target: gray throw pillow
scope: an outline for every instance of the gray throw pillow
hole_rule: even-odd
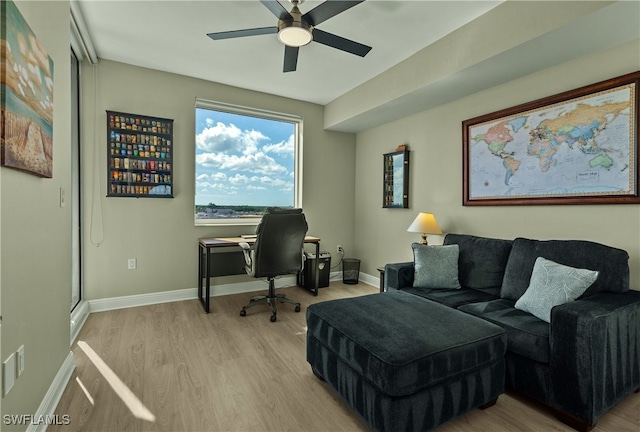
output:
[[[414,255],[414,267],[415,271],[413,287],[422,288],[460,289],[461,288],[458,278],[458,265],[459,247],[457,244],[444,246],[434,245],[435,246],[413,243],[412,247]]]
[[[542,320],[550,323],[552,308],[575,300],[585,292],[597,279],[599,272],[586,269],[580,269],[567,266],[548,260],[542,257],[538,257],[535,262],[529,285],[526,291],[515,304],[515,308],[532,314]]]

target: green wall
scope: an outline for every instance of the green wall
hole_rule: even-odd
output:
[[[549,68],[393,122],[358,133],[356,156],[356,233],[358,255],[362,260],[362,270],[369,274],[376,274],[375,268],[386,263],[412,260],[410,243],[421,240],[419,235],[405,231],[419,212],[433,212],[443,231],[511,239],[519,236],[537,239],[572,239],[591,240],[627,250],[630,256],[631,288],[640,289],[640,205],[582,205],[462,207],[462,122],[467,119],[636,71],[640,70],[640,39],[630,42]],[[393,150],[397,144],[409,144],[411,152],[410,209],[381,209],[380,198],[382,154]],[[429,236],[430,243],[439,244],[443,240],[441,236]]]
[[[90,300],[197,288],[197,239],[202,237],[235,236],[253,231],[256,227],[195,227],[193,219],[195,176],[195,99],[199,98],[303,116],[303,206],[309,225],[309,234],[321,237],[323,250],[334,252],[338,243],[343,245],[347,252],[354,252],[354,241],[355,135],[323,130],[323,110],[322,106],[116,62],[101,60],[97,66],[83,65],[84,110],[83,115],[84,137],[82,182],[84,186],[84,265],[85,298]],[[174,119],[174,199],[106,198],[106,110],[111,110]],[[252,280],[247,275],[215,278],[214,285]],[[137,270],[127,270],[127,258],[137,258]]]
[[[60,189],[64,188],[70,199],[70,98],[69,3],[65,1],[46,2],[22,1],[16,4],[34,33],[54,62],[54,75],[53,178],[45,179],[7,168],[0,169],[0,291],[2,320],[1,333],[1,357],[3,361],[21,346],[25,346],[25,371],[15,382],[13,389],[2,399],[1,414],[35,414],[55,376],[69,352],[70,339],[71,227],[70,205],[60,206]],[[12,427],[3,425],[3,430],[18,430],[26,427]]]

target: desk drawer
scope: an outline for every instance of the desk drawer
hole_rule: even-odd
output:
[[[211,277],[227,276],[232,275],[245,274],[245,261],[243,252],[239,250],[225,250],[221,251],[213,251],[210,253],[209,266],[209,273]],[[204,265],[206,258],[206,254],[201,254],[202,263]]]

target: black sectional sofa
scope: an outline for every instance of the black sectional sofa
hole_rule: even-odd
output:
[[[505,386],[541,401],[555,409],[560,420],[579,430],[590,430],[603,414],[628,395],[640,389],[640,291],[629,290],[629,257],[626,251],[593,242],[573,240],[535,240],[523,238],[512,240],[497,239],[458,234],[447,234],[443,246],[458,245],[458,288],[422,287],[415,283],[416,269],[413,262],[386,264],[385,269],[385,289],[404,291],[484,319],[503,328],[507,335]],[[549,323],[518,307],[516,303],[528,289],[538,256],[565,266],[597,271],[597,278],[582,295],[575,300],[551,308]]]

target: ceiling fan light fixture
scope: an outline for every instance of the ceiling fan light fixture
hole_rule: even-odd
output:
[[[313,39],[311,26],[306,25],[306,23],[293,21],[289,23],[281,22],[277,36],[281,43],[288,46],[295,47],[300,47],[309,44]]]
[[[289,13],[280,2],[283,0],[259,0],[274,15],[278,18],[277,26],[265,27],[209,33],[206,35],[215,40],[260,35],[272,34],[276,33],[279,41],[285,45],[283,72],[291,72],[296,70],[299,48],[308,44],[313,41],[332,48],[363,57],[370,51],[371,47],[359,43],[315,28],[315,26],[361,3],[366,0],[346,1],[326,0],[303,15],[297,7],[305,0],[288,0],[294,5]]]

